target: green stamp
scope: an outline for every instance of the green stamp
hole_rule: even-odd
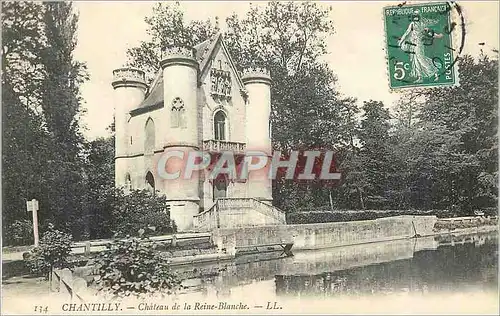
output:
[[[453,48],[452,36],[458,25],[451,22],[451,15],[454,8],[451,3],[426,3],[424,4],[406,4],[395,6],[385,7],[383,11],[385,25],[386,47],[388,63],[390,89],[396,89],[410,87],[422,87],[449,86],[456,84],[456,70],[454,66],[456,61],[457,49]]]

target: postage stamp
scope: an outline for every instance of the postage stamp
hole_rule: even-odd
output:
[[[457,24],[451,21],[452,4],[448,3],[407,4],[402,5],[384,7],[383,11],[384,17],[389,80],[390,89],[397,89],[409,87],[423,87],[448,86],[456,84],[457,80],[455,65],[456,55],[456,50],[453,46],[453,32]]]

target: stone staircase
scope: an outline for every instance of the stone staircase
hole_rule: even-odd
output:
[[[253,198],[223,198],[216,200],[213,206],[194,217],[194,223],[195,231],[210,231],[219,228],[230,228],[254,226],[277,225],[286,224],[285,212],[263,201]]]

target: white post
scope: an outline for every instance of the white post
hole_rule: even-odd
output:
[[[34,241],[34,245],[36,246],[40,245],[39,244],[38,221],[37,212],[39,208],[38,200],[34,199],[30,200],[32,201],[27,201],[27,210],[28,212],[32,211],[33,221],[33,227]]]

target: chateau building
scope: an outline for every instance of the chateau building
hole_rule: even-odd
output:
[[[264,69],[245,69],[241,75],[230,57],[221,35],[214,37],[191,48],[180,47],[168,48],[164,51],[157,75],[150,85],[146,84],[144,71],[131,68],[121,68],[113,71],[116,140],[115,145],[115,185],[133,189],[148,189],[167,196],[171,216],[180,231],[209,230],[218,227],[228,227],[284,223],[284,214],[272,206],[272,189],[271,180],[249,176],[247,181],[223,178],[216,181],[209,179],[203,172],[188,179],[166,180],[159,176],[158,163],[165,152],[176,149],[182,151],[201,150],[214,155],[224,151],[243,154],[250,150],[258,150],[271,156],[270,113],[270,87],[272,82],[269,72]]]

